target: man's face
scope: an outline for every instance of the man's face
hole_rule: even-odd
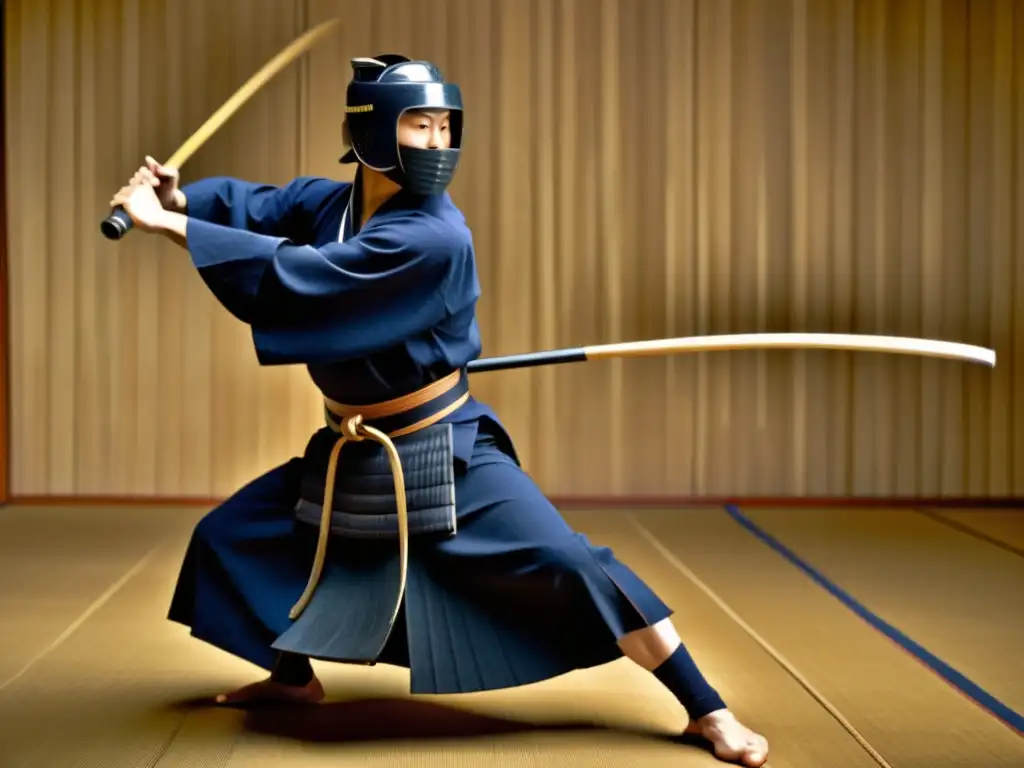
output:
[[[404,113],[398,123],[398,144],[420,149],[446,149],[451,147],[450,118],[449,110],[418,110]]]

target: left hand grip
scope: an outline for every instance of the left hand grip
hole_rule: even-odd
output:
[[[133,228],[134,224],[132,219],[122,207],[118,206],[101,224],[101,232],[107,239],[114,240],[119,240]]]

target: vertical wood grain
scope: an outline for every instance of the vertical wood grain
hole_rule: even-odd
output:
[[[1024,99],[1021,95],[1024,90],[1024,11],[1016,4],[1013,10],[1013,70],[1010,76],[1011,90],[1015,97],[1012,104],[1013,126],[1011,137],[1011,153],[1013,160],[1011,215],[1012,240],[1010,260],[1013,266],[1013,274],[1009,278],[1014,286],[1012,312],[1012,341],[1007,344],[1009,390],[1019,394],[1024,376]],[[1024,493],[1024,411],[1024,405],[1019,397],[1015,397],[1011,411],[1011,418],[1013,442],[1011,448],[1012,466],[1011,471],[1013,496]]]
[[[968,16],[966,3],[943,3],[942,46],[944,50],[944,86],[942,90],[944,138],[942,234],[944,238],[941,265],[943,281],[941,304],[954,310],[943,310],[941,334],[948,338],[964,338],[966,307],[963,292],[971,262],[967,231],[967,211],[969,166],[967,125],[970,119],[967,78],[968,72]],[[952,495],[966,490],[967,455],[965,445],[971,425],[964,418],[963,371],[946,371],[942,381],[944,400],[940,417],[943,427],[942,442],[941,493]]]
[[[992,44],[989,75],[993,84],[992,99],[991,167],[988,174],[991,205],[984,227],[990,231],[989,251],[992,255],[987,291],[989,295],[988,316],[990,343],[1007,347],[1013,336],[1014,283],[1012,279],[998,279],[997,275],[1013,275],[1013,104],[1015,96],[1013,89],[1013,0],[998,0],[993,10]],[[1004,497],[1012,492],[1012,454],[1013,448],[1012,419],[1008,418],[1015,394],[1007,377],[1000,377],[985,382],[989,401],[987,412],[987,461],[978,483],[981,492]]]
[[[8,502],[10,487],[10,432],[9,412],[10,392],[8,298],[10,288],[8,280],[7,257],[8,250],[7,181],[7,112],[6,108],[8,72],[10,68],[7,56],[9,51],[6,13],[0,13],[0,39],[4,46],[4,57],[0,61],[0,506]]]
[[[694,181],[697,169],[697,69],[695,51],[698,38],[696,18],[699,0],[663,0],[660,13],[655,19],[660,23],[665,74],[660,92],[653,95],[664,105],[665,119],[662,142],[654,146],[661,155],[662,174],[652,171],[659,184],[647,186],[653,196],[660,193],[664,223],[663,282],[661,290],[665,307],[664,331],[667,338],[695,334],[696,303],[693,299],[696,249],[696,214],[697,197]],[[672,478],[671,486],[692,489],[695,484],[696,459],[699,454],[694,434],[698,404],[694,395],[696,360],[692,357],[673,357],[665,361],[664,410],[643,408],[663,420],[661,430],[662,476],[646,490],[665,484],[665,478]],[[657,454],[659,441],[651,439],[652,453]]]
[[[1013,0],[934,3],[927,0],[451,0],[315,1],[14,0],[5,4],[4,162],[7,263],[1,331],[7,334],[9,432],[7,485],[13,494],[223,495],[300,450],[320,418],[316,394],[301,367],[259,369],[248,330],[218,306],[178,248],[140,233],[110,244],[97,231],[109,197],[149,154],[165,158],[274,53],[312,24],[340,15],[345,27],[267,85],[181,170],[185,181],[218,174],[278,184],[304,173],[350,179],[353,168],[339,165],[343,100],[350,57],[396,51],[432,60],[463,87],[468,109],[464,158],[451,191],[473,229],[483,292],[479,313],[485,355],[655,337],[730,332],[824,331],[912,335],[994,346],[999,358],[994,370],[947,362],[826,352],[725,354],[582,365],[480,375],[473,389],[505,419],[529,472],[552,495],[995,496],[1024,493],[1024,293],[1024,10]]]
[[[945,87],[944,61],[947,54],[943,41],[945,22],[941,7],[927,2],[923,22],[921,59],[922,63],[922,100],[921,181],[920,220],[918,224],[918,236],[921,247],[921,293],[927,297],[942,296],[944,284],[944,255],[950,246],[944,235],[944,192],[947,181],[944,173],[945,143],[948,129],[944,120],[942,95]],[[941,385],[944,366],[936,361],[923,361],[916,395],[920,402],[919,465],[917,495],[936,496],[943,492],[943,393]],[[942,301],[922,301],[921,329],[942,328],[945,310]]]

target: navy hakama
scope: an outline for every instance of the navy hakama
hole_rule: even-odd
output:
[[[412,693],[459,693],[524,685],[614,660],[622,655],[615,642],[624,634],[665,618],[671,613],[661,600],[606,548],[595,546],[569,526],[524,471],[483,432],[467,468],[455,476],[459,528],[456,536],[438,541],[412,540],[409,583],[404,608],[380,662],[410,668]],[[295,459],[253,481],[199,523],[189,546],[169,617],[191,627],[194,636],[270,671],[275,661],[274,640],[292,625],[287,613],[305,586],[315,546],[315,529],[295,521],[294,507],[302,472],[301,460]],[[327,555],[333,569],[352,577],[344,604],[339,604],[339,614],[380,613],[393,601],[393,586],[360,578],[365,564],[395,566],[397,543],[354,541],[333,537]]]

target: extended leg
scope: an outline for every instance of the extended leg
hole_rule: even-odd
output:
[[[171,604],[169,618],[190,627],[194,636],[271,672],[267,679],[217,697],[217,703],[233,705],[265,701],[310,702],[322,700],[324,692],[307,658],[275,653],[270,644],[289,624],[287,612],[308,574],[309,546],[299,541],[294,532],[294,507],[301,465],[293,460],[273,469],[248,484],[198,522],[192,537]]]
[[[711,744],[715,755],[719,758],[755,768],[762,766],[767,761],[768,747],[766,739],[742,725],[728,709],[724,701],[703,676],[676,631],[670,620],[665,619],[652,626],[629,633],[619,640],[619,646],[627,657],[654,675],[681,703],[691,718],[685,732],[704,738]]]
[[[481,673],[469,682],[475,690],[525,684],[626,656],[655,675],[678,699],[691,717],[687,732],[709,740],[717,757],[753,768],[766,763],[767,741],[740,724],[698,669],[668,618],[672,612],[633,571],[618,560],[609,548],[594,545],[570,527],[521,468],[486,445],[478,445],[477,457],[456,488],[461,508],[459,535],[438,544],[434,552],[436,573],[445,574],[451,588],[489,608],[484,628],[471,639],[462,638],[472,625],[467,612],[448,622],[460,628],[452,633],[466,657],[478,660],[472,669]],[[413,651],[413,676],[447,691],[471,688],[445,676],[438,660],[447,657],[433,648]],[[415,626],[431,626],[430,616],[416,617]],[[501,631],[483,631],[500,625]]]

